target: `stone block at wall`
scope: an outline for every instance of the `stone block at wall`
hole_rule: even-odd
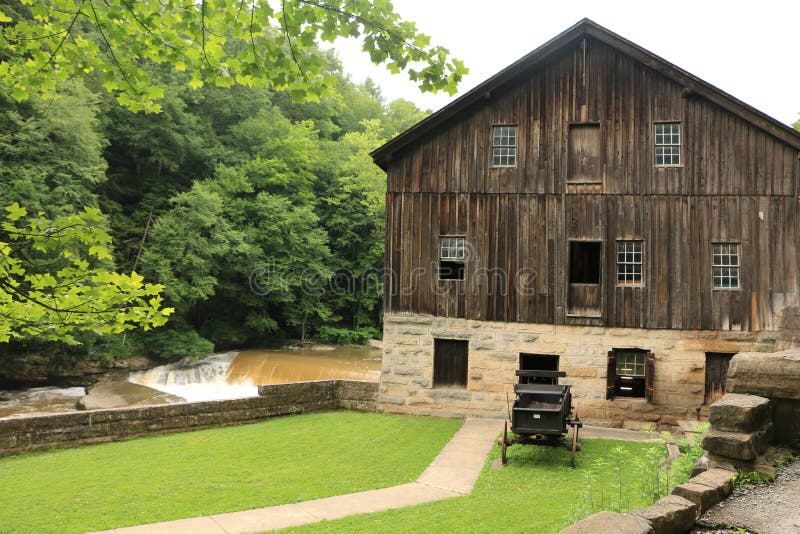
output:
[[[313,382],[260,386],[258,397],[239,399],[131,408],[90,411],[0,420],[0,456],[53,448],[64,448],[84,444],[114,441],[147,435],[184,431],[254,422],[277,416],[343,409],[375,412],[378,383],[338,380]]]
[[[774,399],[779,398],[800,400],[800,349],[792,349],[774,353],[748,352],[736,354],[730,361],[726,391],[733,393],[751,394]]]
[[[713,331],[650,330],[645,329],[479,321],[409,314],[388,314],[385,319],[381,388],[376,402],[379,410],[406,414],[500,418],[506,416],[506,394],[513,405],[519,353],[559,355],[559,368],[568,374],[560,382],[572,385],[573,400],[581,418],[592,424],[635,427],[648,424],[670,430],[682,419],[696,419],[705,399],[705,353],[724,349],[731,352],[750,351],[757,336],[748,332],[731,335]],[[606,400],[606,380],[608,352],[615,348],[638,348],[655,353],[654,402],[626,399]],[[433,356],[435,338],[469,340],[467,386],[451,395],[434,393]]]

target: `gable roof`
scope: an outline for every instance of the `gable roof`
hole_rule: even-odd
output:
[[[754,108],[634,43],[612,32],[587,18],[584,19],[488,79],[441,109],[395,137],[371,153],[374,161],[384,170],[394,154],[466,109],[491,97],[492,92],[502,87],[548,59],[567,45],[584,36],[590,36],[638,61],[683,86],[690,92],[701,96],[795,148],[800,149],[800,132]]]

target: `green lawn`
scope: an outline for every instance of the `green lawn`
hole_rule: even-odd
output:
[[[402,484],[416,479],[461,425],[461,421],[348,412],[335,412],[273,419],[256,424],[146,438],[0,459],[0,533],[80,532],[268,506]]]
[[[593,439],[582,440],[583,450],[578,454],[579,464],[574,470],[569,465],[569,453],[566,449],[540,446],[514,446],[509,449],[510,464],[499,470],[491,470],[491,459],[499,457],[499,447],[495,446],[471,495],[391,511],[350,517],[335,521],[314,524],[282,531],[294,534],[304,532],[389,533],[449,532],[470,533],[530,533],[543,534],[557,532],[574,521],[602,508],[630,510],[648,505],[642,491],[650,488],[650,468],[663,453],[663,447],[649,444]]]

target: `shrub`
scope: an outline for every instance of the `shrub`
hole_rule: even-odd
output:
[[[356,330],[328,326],[324,326],[319,329],[317,336],[319,340],[327,343],[344,344],[362,345],[366,344],[369,340],[377,337],[378,333],[377,329],[370,327],[355,329]]]
[[[214,350],[213,343],[202,337],[194,330],[160,330],[147,336],[143,341],[146,351],[151,355],[163,359],[174,360],[184,358],[195,360],[213,354]]]

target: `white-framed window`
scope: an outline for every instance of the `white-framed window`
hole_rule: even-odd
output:
[[[639,377],[643,378],[645,375],[645,359],[646,353],[642,351],[627,351],[621,350],[616,353],[617,358],[616,363],[616,371],[618,376],[622,375],[624,376]]]
[[[740,289],[739,243],[712,243],[712,263],[713,289]]]
[[[655,153],[655,166],[681,166],[681,127],[680,123],[654,123],[655,145],[654,144]]]
[[[512,167],[516,166],[517,126],[494,126],[492,140],[492,167]]]
[[[445,260],[465,260],[465,237],[441,237],[440,246],[440,259]]]
[[[466,241],[465,237],[455,236],[440,236],[439,269],[439,280],[464,280],[466,253]]]
[[[628,286],[643,285],[643,241],[639,240],[619,240],[617,243],[617,285],[623,286],[624,285]]]

